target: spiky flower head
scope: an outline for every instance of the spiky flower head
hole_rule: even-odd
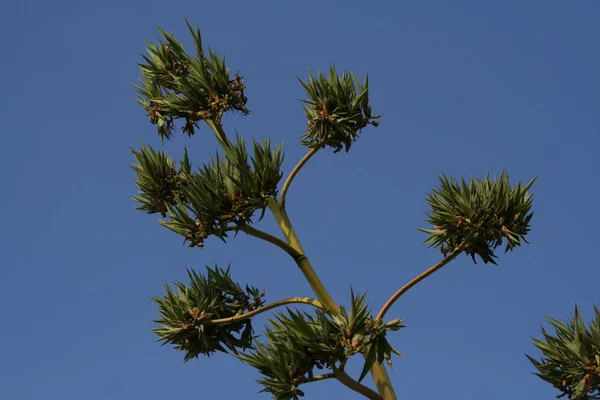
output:
[[[197,246],[202,247],[206,238],[213,235],[224,241],[230,231],[238,231],[246,224],[252,224],[254,214],[258,211],[264,212],[269,198],[276,196],[278,183],[282,176],[281,167],[283,160],[282,146],[272,149],[269,140],[253,143],[253,156],[249,156],[243,139],[239,136],[223,158],[218,155],[196,172],[192,168],[186,151],[177,169],[174,161],[166,153],[143,146],[140,152],[133,150],[137,163],[133,167],[136,173],[136,183],[138,187],[138,196],[132,198],[140,204],[137,208],[150,213],[160,213],[165,219],[159,221],[162,225],[184,237],[191,247]]]
[[[534,344],[542,353],[541,361],[527,356],[538,371],[536,375],[551,384],[562,393],[558,397],[565,397],[572,400],[583,400],[600,399],[600,311],[594,306],[595,317],[587,329],[576,305],[572,319],[564,324],[552,318],[546,318],[554,329],[554,336],[542,327],[543,340],[533,339]]]
[[[459,183],[452,177],[440,176],[440,187],[430,191],[427,200],[432,209],[427,213],[429,218],[427,222],[433,225],[434,229],[419,229],[430,235],[424,242],[433,247],[438,247],[445,255],[459,248],[475,260],[476,254],[486,263],[496,264],[494,250],[506,240],[505,252],[521,245],[521,239],[527,243],[526,236],[530,229],[530,222],[533,215],[532,209],[533,195],[528,192],[534,182],[535,178],[526,185],[518,183],[511,187],[508,175],[504,170],[499,178],[490,179],[489,174],[483,179],[474,178],[468,183],[463,178]]]
[[[309,100],[303,100],[305,113],[308,122],[307,131],[302,137],[302,143],[309,147],[333,147],[335,152],[339,152],[343,147],[347,152],[358,137],[360,130],[368,125],[378,126],[377,120],[379,116],[372,116],[369,100],[368,77],[361,83],[357,76],[351,72],[344,72],[340,77],[332,64],[329,73],[329,77],[325,77],[319,70],[316,78],[309,72],[309,81],[299,80],[305,89]]]
[[[203,355],[209,356],[217,351],[238,353],[238,349],[244,349],[250,347],[253,341],[251,319],[221,325],[212,323],[211,321],[235,316],[262,306],[264,293],[253,287],[246,286],[245,291],[231,279],[229,269],[224,270],[217,267],[213,269],[207,267],[207,276],[201,275],[188,269],[189,284],[174,282],[177,293],[165,284],[166,294],[152,299],[158,304],[161,317],[155,322],[160,326],[153,330],[163,344],[173,344],[176,350],[185,352],[184,361]]]
[[[250,112],[246,107],[247,99],[244,94],[245,85],[243,77],[237,74],[232,75],[225,63],[225,58],[219,56],[209,49],[207,55],[203,50],[201,36],[198,27],[194,28],[186,21],[195,46],[195,56],[188,55],[183,46],[173,35],[158,28],[162,38],[157,45],[147,42],[147,56],[143,56],[145,63],[139,64],[141,76],[139,85],[134,85],[140,95],[138,101],[147,112],[151,123],[157,126],[160,138],[170,138],[173,134],[176,120],[183,120],[182,131],[190,136],[195,133],[199,121],[210,120],[219,123],[224,112],[237,111],[245,115]]]

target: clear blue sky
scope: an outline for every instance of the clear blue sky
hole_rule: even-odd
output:
[[[163,282],[185,278],[185,267],[232,263],[234,278],[267,290],[267,300],[312,294],[291,260],[268,245],[242,235],[226,245],[212,238],[203,251],[181,247],[181,238],[156,224],[156,217],[135,211],[131,148],[142,142],[160,147],[159,137],[136,102],[133,87],[145,39],[155,41],[157,24],[190,44],[184,18],[200,25],[206,44],[226,55],[231,69],[245,75],[251,116],[227,118],[225,127],[251,137],[269,136],[286,144],[286,173],[306,150],[296,143],[305,125],[299,100],[304,94],[295,76],[306,77],[306,67],[326,69],[331,62],[361,74],[369,72],[373,112],[384,114],[379,129],[367,128],[348,154],[321,153],[303,170],[290,192],[289,211],[309,256],[337,301],[348,302],[350,283],[358,291],[368,291],[368,300],[376,310],[395,289],[440,258],[438,251],[422,247],[426,193],[441,172],[480,175],[506,168],[514,180],[528,180],[538,173],[531,245],[501,257],[499,266],[475,265],[464,256],[404,296],[388,315],[405,318],[408,327],[390,337],[405,358],[396,360],[393,381],[401,399],[551,399],[557,392],[534,376],[524,353],[537,354],[529,338],[538,335],[544,314],[564,320],[578,303],[589,320],[593,301],[599,304],[597,251],[600,108],[600,3],[596,1],[424,1],[420,2],[292,1],[19,1],[5,1],[0,13],[2,97],[0,101],[0,169],[2,173],[0,239],[0,396],[1,400],[69,399],[262,398],[255,371],[224,354],[183,364],[181,354],[156,344],[151,330],[157,313],[148,297],[162,293]],[[164,146],[177,158],[186,144],[194,161],[201,162],[215,152],[216,142],[206,127],[191,140],[181,134]],[[329,381],[305,386],[308,399],[359,398],[338,383]],[[259,227],[276,233],[274,222],[267,218]],[[359,359],[350,372],[359,372]]]

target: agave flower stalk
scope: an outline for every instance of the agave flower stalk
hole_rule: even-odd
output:
[[[249,146],[240,134],[234,140],[226,134],[222,121],[227,112],[248,115],[245,79],[238,74],[232,74],[223,57],[203,48],[199,29],[188,24],[196,54],[190,56],[172,34],[159,29],[162,38],[158,44],[147,43],[147,54],[140,65],[141,79],[136,88],[140,96],[138,100],[162,139],[172,140],[178,126],[187,137],[195,135],[203,122],[212,130],[220,149],[206,163],[194,170],[187,149],[178,163],[166,153],[144,145],[138,150],[132,150],[136,162],[133,166],[138,193],[133,199],[142,212],[161,215],[160,224],[180,236],[189,247],[204,247],[213,236],[225,242],[240,232],[267,242],[288,254],[313,291],[316,298],[296,296],[266,304],[264,291],[248,284],[240,285],[232,279],[230,268],[207,267],[205,275],[188,269],[189,283],[176,282],[165,286],[165,294],[153,298],[160,313],[155,331],[159,341],[185,353],[184,360],[225,352],[255,368],[261,375],[262,390],[281,400],[297,399],[305,395],[304,386],[316,381],[335,379],[351,390],[373,400],[393,400],[397,398],[386,369],[392,366],[392,355],[402,356],[388,341],[388,333],[404,328],[401,317],[384,322],[385,316],[404,293],[463,253],[488,263],[496,263],[495,248],[506,242],[506,252],[526,243],[532,216],[532,195],[528,192],[533,183],[511,185],[505,171],[499,177],[456,181],[453,177],[440,176],[440,187],[431,191],[427,200],[431,208],[428,221],[434,229],[420,229],[429,235],[425,243],[440,250],[445,258],[397,290],[374,316],[364,296],[350,291],[349,305],[335,302],[313,267],[287,213],[288,195],[293,182],[303,168],[320,150],[349,151],[364,127],[378,126],[380,116],[371,112],[368,76],[361,81],[353,72],[339,73],[332,65],[327,76],[318,71],[300,82],[308,94],[302,105],[307,122],[299,142],[309,149],[282,183],[283,145],[273,146],[269,140],[253,141]],[[285,307],[276,311],[260,340],[254,333],[253,317]],[[271,213],[279,225],[282,237],[257,228],[265,213]],[[344,370],[348,360],[359,354],[365,359],[362,370],[356,380]],[[370,371],[377,391],[361,383]],[[308,312],[292,309],[291,305],[312,306]]]

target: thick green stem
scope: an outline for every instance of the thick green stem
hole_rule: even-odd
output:
[[[278,223],[282,232],[288,243],[297,251],[304,255],[296,260],[297,265],[305,277],[317,297],[330,312],[338,312],[339,307],[332,298],[315,272],[302,247],[285,210],[276,200],[272,199],[269,202],[269,207]]]
[[[386,399],[373,390],[365,386],[353,379],[343,371],[338,371],[335,375],[336,379],[341,383],[347,387],[364,396],[369,399],[374,400],[384,400]]]
[[[298,254],[291,254],[288,247],[282,246],[280,241],[276,238],[261,231],[247,230],[247,233],[268,241],[287,251],[293,258],[310,285],[313,291],[324,307],[323,308],[336,313],[340,308],[328,292],[312,267],[301,245],[284,208],[285,196],[285,191],[282,195],[282,203],[277,202],[274,198],[269,201],[269,208],[273,213],[285,237],[287,242]],[[374,363],[370,372],[380,395],[385,400],[397,400],[384,364]],[[206,120],[207,124],[211,127],[221,145],[226,152],[232,147],[231,143],[227,137],[219,121],[214,121]],[[295,169],[287,180],[287,185],[284,184],[286,191],[294,177],[301,168],[316,152],[316,150],[309,152]],[[358,389],[365,386],[359,384],[353,388],[350,381],[346,379],[342,376],[341,381],[339,377],[336,378],[341,382],[352,389],[361,393]],[[377,398],[366,396],[370,398]]]
[[[379,363],[375,362],[370,370],[371,375],[380,395],[386,400],[397,400],[397,397],[391,383],[389,376],[385,367],[383,363]],[[362,355],[366,357],[366,352]]]
[[[343,371],[335,370],[334,372],[328,373],[321,375],[314,376],[311,378],[307,378],[302,381],[302,383],[306,383],[320,381],[334,378],[336,379],[345,386],[371,400],[385,400],[378,393],[368,387],[363,385],[352,378]]]
[[[290,245],[305,256],[295,261],[299,268],[307,280],[317,297],[328,310],[335,312],[339,310],[339,307],[328,292],[314,270],[303,249],[295,232],[284,207],[274,199],[269,200],[269,207],[278,223],[283,234]],[[397,399],[390,380],[384,365],[379,363],[374,363],[370,371],[375,384],[381,397],[385,400],[395,400]],[[346,382],[340,381],[347,386],[348,380],[341,377]]]
[[[224,150],[226,150],[226,148],[230,148],[232,147],[231,143],[228,138],[224,131],[220,122],[220,117],[219,119],[215,121],[211,120],[206,120],[206,123],[210,126],[214,133]]]

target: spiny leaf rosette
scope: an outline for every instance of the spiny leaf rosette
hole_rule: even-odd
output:
[[[577,307],[575,307],[575,311],[571,320],[564,324],[551,318],[547,318],[555,331],[554,337],[542,327],[543,340],[533,339],[534,344],[542,353],[541,362],[527,356],[538,371],[537,376],[548,382],[561,391],[561,395],[557,396],[575,400],[583,400],[600,399],[600,311],[594,306],[595,317],[587,329]]]
[[[459,183],[451,176],[447,178],[444,174],[440,178],[440,186],[429,193],[427,200],[432,209],[427,214],[429,218],[427,222],[433,225],[435,229],[419,229],[431,235],[423,242],[433,247],[438,247],[444,255],[456,251],[463,251],[472,257],[474,262],[476,254],[486,263],[496,264],[494,250],[506,240],[505,252],[521,245],[521,239],[527,243],[526,236],[530,229],[530,222],[533,215],[531,211],[534,196],[528,192],[534,182],[535,178],[526,185],[517,184],[511,187],[508,175],[504,170],[498,179],[490,179],[489,174],[483,179],[473,178],[468,184],[463,178]]]
[[[253,338],[251,320],[247,319],[222,325],[216,325],[210,321],[231,317],[254,310],[262,306],[264,293],[253,287],[246,286],[245,290],[232,280],[228,268],[224,270],[217,267],[213,269],[207,267],[207,276],[200,275],[188,269],[189,285],[178,282],[173,283],[178,292],[173,291],[169,285],[165,285],[167,294],[152,299],[158,304],[161,318],[155,321],[160,326],[153,330],[163,344],[174,344],[176,350],[185,352],[184,361],[203,355],[209,356],[216,351],[224,352],[228,349],[236,355],[239,349],[245,349],[251,346]]]

